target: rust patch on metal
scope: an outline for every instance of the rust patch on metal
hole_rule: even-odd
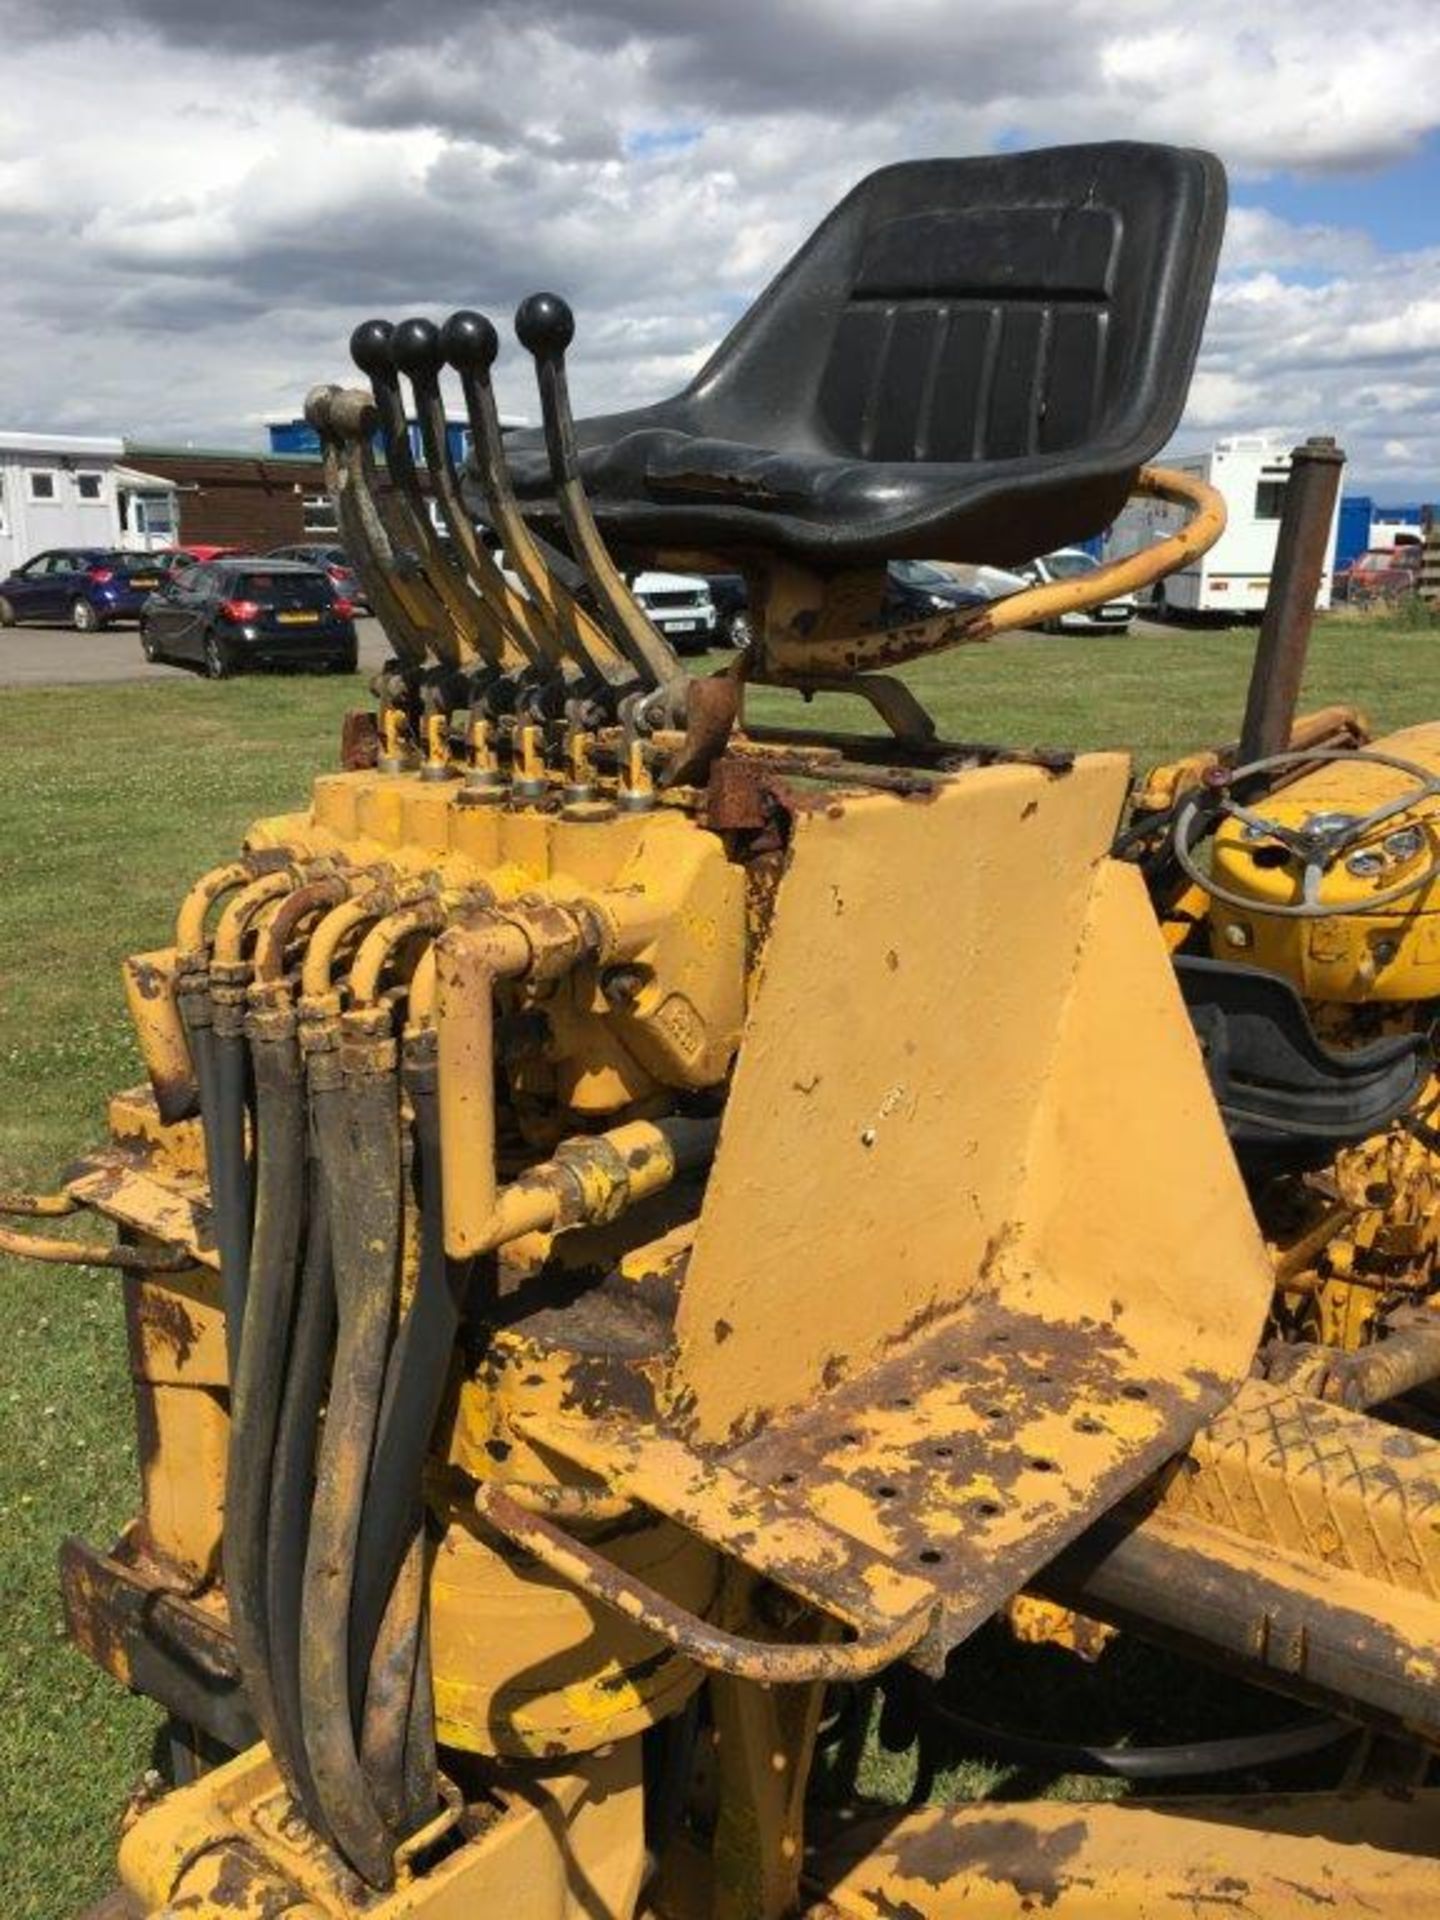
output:
[[[347,712],[342,721],[340,759],[342,770],[349,772],[372,770],[379,765],[381,743],[378,717],[372,710],[362,709]]]
[[[1044,1908],[1055,1905],[1067,1886],[1066,1866],[1082,1852],[1088,1835],[1088,1823],[1081,1817],[1041,1836],[1030,1822],[999,1818],[967,1826],[963,1865],[969,1872],[1012,1890],[1021,1901]],[[895,1850],[894,1865],[897,1874],[938,1888],[954,1878],[957,1862],[951,1835],[941,1822],[929,1828],[904,1832]]]

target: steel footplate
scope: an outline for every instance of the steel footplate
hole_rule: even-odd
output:
[[[708,1458],[674,1436],[610,1417],[595,1425],[537,1415],[531,1434],[754,1569],[856,1626],[862,1625],[857,1598],[892,1618],[928,1604],[932,1627],[913,1659],[927,1671],[938,1671],[948,1653],[1086,1527],[1183,1447],[1225,1398],[1220,1382],[1178,1370],[1167,1382],[1140,1377],[1129,1345],[1114,1328],[1083,1320],[1062,1324],[1007,1310],[993,1301],[979,1303],[806,1411],[769,1427],[723,1457]]]

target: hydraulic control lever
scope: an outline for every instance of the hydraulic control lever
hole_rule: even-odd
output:
[[[591,510],[580,475],[564,354],[574,335],[574,315],[565,300],[551,293],[535,293],[522,302],[514,318],[517,336],[535,361],[546,444],[557,506],[569,545],[612,632],[638,672],[662,694],[668,718],[675,722],[683,719],[688,678],[668,642],[650,620],[614,564]]]
[[[431,653],[445,658],[446,647],[439,637],[447,619],[420,577],[402,566],[379,508],[380,494],[371,445],[375,424],[374,406],[369,394],[325,384],[310,391],[305,404],[305,418],[320,438],[328,487],[335,501],[340,532],[372,605],[407,672],[418,673]]]
[[[507,670],[524,663],[543,672],[562,674],[565,662],[534,606],[507,579],[495,557],[480,538],[462,500],[460,486],[450,450],[446,414],[439,376],[445,363],[439,329],[428,319],[417,317],[398,322],[389,340],[394,367],[409,378],[426,466],[443,519],[474,594],[494,619],[495,641]]]
[[[525,522],[510,477],[491,374],[499,344],[495,326],[480,313],[464,310],[452,314],[440,331],[442,355],[459,377],[472,435],[474,454],[490,520],[511,566],[522,581],[552,650],[559,656],[575,655],[616,697],[654,690],[649,675],[639,678],[628,654],[619,649],[607,631],[581,606],[547,560],[543,550]]]
[[[386,319],[372,319],[355,328],[350,343],[351,358],[371,383],[380,435],[399,513],[403,516],[406,538],[435,593],[444,606],[460,644],[441,655],[447,665],[465,666],[465,651],[478,652],[493,669],[503,672],[524,666],[526,658],[522,645],[503,625],[496,609],[479,597],[466,576],[446,552],[433,523],[411,449],[409,426],[392,347],[394,328]]]

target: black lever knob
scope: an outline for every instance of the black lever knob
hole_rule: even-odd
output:
[[[498,356],[499,340],[495,327],[486,316],[470,310],[461,310],[451,315],[440,330],[440,345],[444,358],[457,373],[484,375]]]
[[[529,296],[520,304],[515,316],[515,330],[521,344],[537,359],[559,358],[573,341],[575,328],[574,315],[568,303],[555,293],[539,292]]]
[[[415,380],[425,381],[437,378],[444,363],[439,328],[429,319],[414,317],[402,321],[395,327],[389,341],[390,354],[395,367]]]
[[[392,380],[394,373],[394,361],[392,351],[392,341],[395,330],[390,321],[376,318],[364,322],[353,331],[349,342],[351,357],[358,368],[374,380]]]

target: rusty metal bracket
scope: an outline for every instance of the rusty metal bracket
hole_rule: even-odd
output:
[[[823,1640],[801,1643],[769,1642],[733,1634],[681,1607],[586,1544],[508,1498],[500,1486],[482,1482],[475,1494],[476,1510],[489,1526],[586,1594],[640,1624],[706,1669],[767,1685],[854,1681],[875,1674],[910,1652],[927,1632],[928,1614],[924,1611],[908,1616],[887,1633],[840,1644]]]

